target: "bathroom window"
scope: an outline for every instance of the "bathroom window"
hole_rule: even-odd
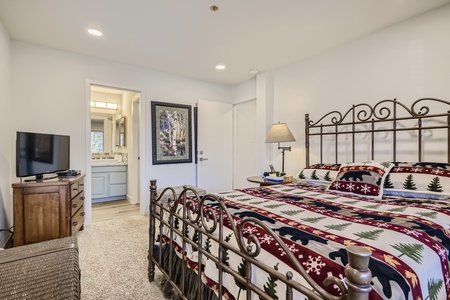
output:
[[[104,151],[104,132],[102,131],[91,131],[91,153],[103,153]]]

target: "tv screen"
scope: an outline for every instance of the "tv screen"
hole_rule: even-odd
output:
[[[42,179],[44,174],[68,170],[70,167],[70,136],[62,135],[38,133],[26,132],[17,132],[16,141],[16,176],[19,177],[36,176],[36,179]]]

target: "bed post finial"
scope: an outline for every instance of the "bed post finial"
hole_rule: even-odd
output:
[[[154,282],[155,272],[155,265],[152,259],[154,254],[155,234],[155,221],[154,214],[156,209],[154,200],[156,196],[157,187],[156,184],[156,180],[152,179],[154,180],[150,180],[150,192],[149,215],[150,226],[149,235],[149,239],[148,262],[148,278],[150,282]]]
[[[369,266],[370,257],[372,253],[369,249],[363,247],[357,246],[347,246],[348,259],[348,263],[345,270],[346,283],[348,287],[347,294],[347,299],[358,300],[365,300],[369,299],[369,293],[372,289],[370,283],[372,279],[372,275]]]

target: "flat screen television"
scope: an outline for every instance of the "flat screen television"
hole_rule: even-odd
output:
[[[64,171],[70,169],[70,136],[62,135],[27,132],[19,132],[18,130],[16,138],[16,177],[24,177],[35,176],[36,180],[40,180],[44,179],[44,174],[49,174],[56,173],[60,171]]]

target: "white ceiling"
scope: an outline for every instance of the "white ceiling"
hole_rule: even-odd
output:
[[[250,79],[253,75],[248,72],[252,69],[262,71],[275,69],[324,51],[385,27],[449,3],[450,0],[214,0],[34,0],[0,0],[0,18],[12,39],[105,59],[224,85],[232,85]],[[85,32],[91,26],[103,31],[104,36],[100,38],[91,37]],[[214,66],[219,63],[227,64],[226,71],[216,71]],[[220,9],[215,12],[210,10],[210,5],[217,5]]]

